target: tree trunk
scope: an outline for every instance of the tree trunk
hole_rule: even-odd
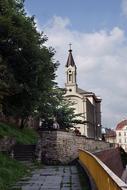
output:
[[[25,118],[21,118],[21,120],[20,129],[24,129],[25,125],[26,118],[25,120]]]

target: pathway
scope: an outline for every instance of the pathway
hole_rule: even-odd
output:
[[[17,184],[19,188],[20,186],[21,188],[21,190],[80,190],[82,189],[80,185],[78,173],[76,166],[45,166],[41,169],[37,169],[39,170],[34,171],[32,177],[28,180],[22,181]]]

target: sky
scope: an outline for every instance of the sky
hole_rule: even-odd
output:
[[[35,15],[35,19],[37,23],[37,27],[39,31],[43,31],[47,35],[48,39],[46,46],[55,48],[56,53],[54,58],[60,62],[60,65],[57,72],[57,81],[60,87],[64,87],[65,82],[65,66],[68,55],[69,43],[72,44],[73,55],[77,69],[77,79],[79,87],[87,91],[91,91],[102,98],[102,121],[103,127],[111,128],[115,128],[118,123],[122,120],[127,119],[127,0],[62,0],[36,0],[25,0],[25,8],[28,15]]]

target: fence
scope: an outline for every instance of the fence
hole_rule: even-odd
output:
[[[118,177],[101,161],[95,156],[87,151],[81,150],[79,150],[79,159],[83,166],[84,165],[87,169],[89,173],[92,177],[98,189],[99,190],[127,190],[127,185]]]

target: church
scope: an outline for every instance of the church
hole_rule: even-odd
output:
[[[66,65],[65,64],[66,76],[66,81],[65,86],[66,92],[65,97],[74,103],[73,104],[72,106],[75,108],[75,113],[78,114],[80,114],[80,116],[78,116],[78,119],[82,121],[82,124],[76,124],[75,127],[80,131],[81,135],[83,135],[89,138],[100,139],[101,139],[101,101],[102,101],[100,97],[96,96],[95,93],[86,91],[79,88],[77,82],[77,68],[73,58],[71,46],[69,52],[69,53]]]

